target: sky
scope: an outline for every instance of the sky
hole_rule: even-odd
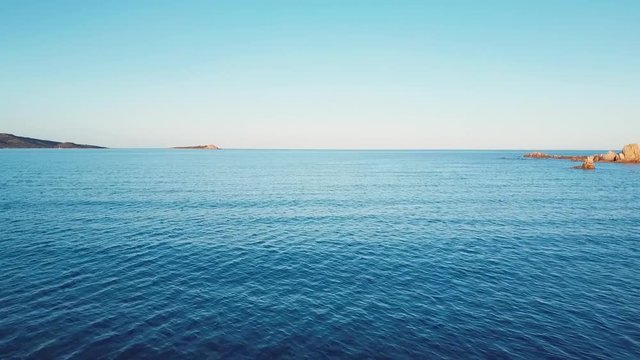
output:
[[[426,149],[619,149],[625,143],[640,142],[640,0],[418,0],[348,0],[70,1],[0,0],[0,131],[38,138],[121,147],[160,147],[214,143],[227,148]]]

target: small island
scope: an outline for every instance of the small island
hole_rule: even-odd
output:
[[[172,149],[193,149],[212,150],[220,150],[222,149],[218,146],[213,144],[209,144],[207,145],[188,146],[180,147],[172,147]]]
[[[624,146],[621,152],[617,153],[613,151],[609,151],[608,153],[591,155],[590,156],[582,155],[562,155],[548,154],[540,152],[534,152],[523,155],[525,158],[540,159],[554,159],[576,161],[576,162],[581,161],[583,162],[581,166],[576,166],[575,168],[587,170],[594,170],[596,162],[628,163],[640,164],[640,144],[629,144]]]
[[[48,140],[44,140],[25,137],[18,136],[6,133],[0,133],[0,148],[24,149],[37,148],[42,148],[75,149],[105,149],[105,147],[92,145],[78,144],[70,142],[61,142]]]

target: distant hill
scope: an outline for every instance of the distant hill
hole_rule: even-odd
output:
[[[68,142],[61,142],[23,137],[5,133],[0,133],[0,148],[68,148],[91,149],[103,149],[104,147],[89,145],[79,144]]]
[[[213,150],[219,150],[221,149],[219,146],[211,144],[207,145],[205,145],[189,146],[177,147],[173,147],[173,149],[194,149]]]

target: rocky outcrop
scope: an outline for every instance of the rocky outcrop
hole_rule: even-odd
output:
[[[525,158],[546,159],[559,159],[564,160],[579,161],[583,161],[587,156],[562,155],[548,154],[540,152],[532,152],[534,153],[529,153],[524,155]]]
[[[78,144],[70,142],[61,142],[23,137],[5,133],[0,133],[0,148],[58,148],[69,149],[73,148],[84,149],[104,149],[104,147],[90,145]]]
[[[583,161],[582,165],[575,168],[588,169],[595,169],[595,162],[602,162],[625,163],[640,163],[640,146],[637,144],[629,144],[624,146],[621,153],[617,153],[613,151],[603,154],[596,154],[592,156],[568,155],[563,155],[547,154],[539,152],[534,152],[523,155],[525,158],[542,159],[557,159],[575,161]]]
[[[599,160],[597,161],[607,162],[611,162],[615,161],[617,155],[615,152],[611,151],[607,152],[609,153],[597,155],[595,157]]]
[[[595,160],[597,162],[610,162],[633,163],[640,163],[640,146],[637,144],[628,144],[623,147],[622,152],[618,153],[611,151],[605,154],[596,155]]]
[[[586,170],[595,170],[594,157],[590,156],[585,159],[580,167],[581,169]]]
[[[173,149],[194,149],[213,150],[221,150],[221,148],[219,146],[211,144],[209,144],[207,145],[188,146],[184,147],[173,147]]]
[[[639,162],[640,160],[640,146],[637,144],[629,144],[624,146],[622,153],[624,156],[624,161],[627,162]]]

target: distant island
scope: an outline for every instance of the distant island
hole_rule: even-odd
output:
[[[76,148],[79,149],[106,149],[103,147],[92,145],[78,144],[70,142],[61,142],[48,140],[44,140],[25,137],[18,136],[6,133],[0,133],[0,148],[20,148],[24,149],[29,148],[49,148],[72,149]]]
[[[218,146],[213,144],[210,144],[206,145],[198,145],[194,146],[176,147],[171,147],[174,149],[194,149],[213,150],[220,150],[222,149]]]
[[[624,146],[621,152],[617,153],[613,151],[603,154],[597,154],[588,156],[586,155],[561,155],[549,154],[538,152],[529,153],[524,155],[525,158],[542,159],[554,159],[576,161],[581,161],[584,163],[580,166],[575,167],[577,168],[591,170],[595,169],[595,163],[598,162],[625,163],[640,163],[640,144],[629,144]]]

